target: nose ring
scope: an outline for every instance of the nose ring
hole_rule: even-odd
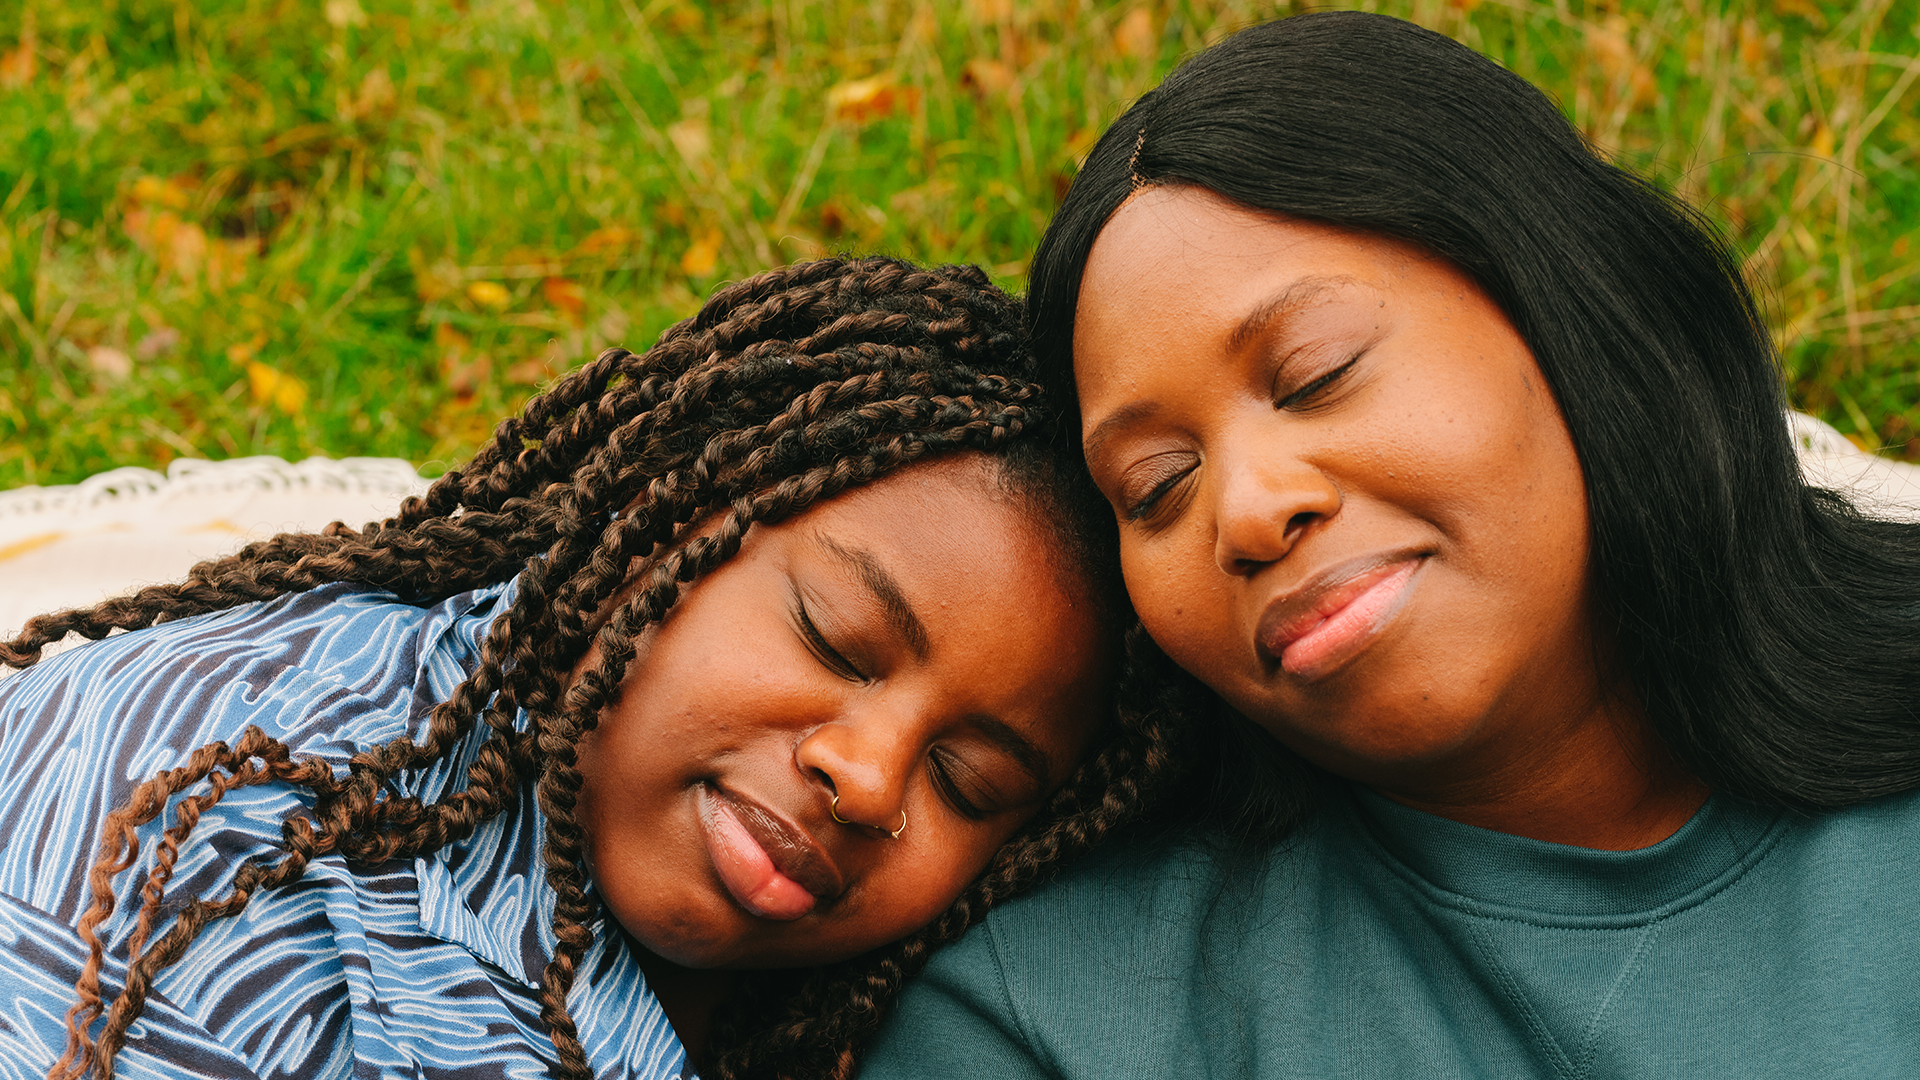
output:
[[[907,816],[903,807],[901,813],[901,820],[898,828],[890,829],[878,826],[864,826],[875,828],[886,833],[893,839],[899,839],[907,826]],[[830,802],[830,816],[838,823],[849,825],[863,824],[843,818],[837,813],[837,807],[839,796],[837,792],[832,795]]]

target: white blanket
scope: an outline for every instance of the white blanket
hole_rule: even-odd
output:
[[[406,461],[373,458],[309,459],[295,465],[271,456],[217,462],[177,460],[163,474],[134,466],[101,473],[75,485],[21,488],[0,493],[0,638],[13,638],[33,614],[84,605],[146,585],[180,580],[194,563],[234,552],[248,542],[286,531],[315,531],[338,519],[356,526],[393,515],[404,497],[423,492],[428,484]]]

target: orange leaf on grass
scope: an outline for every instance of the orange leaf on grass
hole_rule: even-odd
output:
[[[1004,93],[1013,86],[1016,77],[1012,68],[1000,60],[988,57],[975,57],[967,62],[963,70],[961,81],[962,87],[982,97]]]
[[[890,73],[836,84],[827,91],[827,102],[832,118],[855,123],[865,123],[888,116],[897,111],[911,111],[918,103],[918,88],[900,87]]]
[[[1824,159],[1831,159],[1836,148],[1836,139],[1834,131],[1825,124],[1819,124],[1809,146],[1809,151],[1814,157]]]
[[[573,254],[578,255],[590,255],[608,251],[614,251],[637,246],[641,240],[640,232],[623,226],[611,225],[599,228],[588,234],[575,248]]]
[[[252,397],[255,403],[270,403],[281,412],[290,415],[297,414],[306,402],[307,389],[301,380],[259,361],[247,360],[246,367]],[[230,357],[236,355],[244,346],[236,345],[227,350]]]
[[[463,351],[470,346],[470,337],[454,328],[448,323],[437,323],[434,330],[434,343],[437,348],[457,352]]]
[[[690,277],[701,278],[710,275],[716,268],[722,236],[718,229],[710,229],[693,239],[680,261],[681,269]]]
[[[97,345],[86,349],[87,361],[92,370],[106,381],[112,383],[121,382],[129,378],[133,370],[133,360],[125,351],[104,345]]]
[[[170,272],[189,284],[196,283],[207,255],[208,241],[204,231],[196,224],[184,220],[171,210],[150,210],[141,205],[124,214],[123,224],[131,239],[158,262],[163,272]]]
[[[1598,65],[1611,90],[1625,83],[1625,97],[1633,106],[1651,103],[1657,96],[1656,80],[1651,69],[1636,58],[1628,34],[1630,24],[1625,17],[1617,14],[1608,17],[1602,25],[1588,25],[1586,33],[1588,50]]]
[[[512,302],[512,295],[505,287],[496,282],[484,280],[469,282],[465,289],[466,295],[477,305],[496,310],[502,310]]]
[[[548,304],[564,313],[574,325],[579,326],[583,317],[584,299],[580,286],[574,281],[559,277],[547,277],[541,283],[542,296]]]
[[[441,364],[443,377],[455,400],[464,403],[473,399],[481,387],[490,379],[492,371],[492,357],[486,353],[480,353],[469,359],[464,359],[463,354],[450,352],[442,357]]]
[[[976,23],[993,23],[1011,19],[1014,11],[1013,0],[970,0],[967,4],[968,12]]]
[[[1156,50],[1157,38],[1150,12],[1144,8],[1135,8],[1124,16],[1114,30],[1112,37],[1115,50],[1122,55],[1131,58],[1141,58],[1153,55]]]
[[[32,81],[37,70],[35,18],[30,5],[23,15],[19,43],[15,49],[0,53],[0,84],[9,87],[23,87]]]
[[[129,192],[129,198],[136,203],[149,206],[158,205],[177,210],[187,209],[191,197],[187,185],[179,178],[167,179],[150,175],[143,175],[136,179]]]

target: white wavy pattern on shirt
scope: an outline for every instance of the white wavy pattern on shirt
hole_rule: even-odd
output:
[[[138,784],[213,739],[236,739],[246,723],[341,768],[356,748],[423,731],[426,715],[476,663],[479,641],[510,585],[464,595],[422,611],[381,594],[333,587],[115,637],[53,658],[0,684],[0,1080],[41,1078],[64,1044],[64,1014],[86,953],[73,929],[87,903],[86,874],[97,853],[100,823]],[[417,860],[353,868],[337,857],[316,859],[293,887],[260,892],[238,917],[210,923],[177,964],[163,972],[116,1065],[122,1078],[427,1077],[455,1080],[544,1077],[555,1051],[538,1014],[538,980],[551,948],[551,896],[538,865],[540,815],[529,791],[515,811],[489,822],[465,842]],[[591,1063],[601,1077],[679,1077],[684,1054],[619,934],[599,924],[570,1003]],[[156,939],[188,896],[225,896],[235,871],[251,859],[276,857],[281,821],[311,798],[282,784],[233,791],[204,816],[180,859]],[[104,989],[117,994],[140,882],[171,813],[141,829],[142,855],[116,882],[123,901],[101,932],[110,947]],[[431,799],[461,781],[484,733],[475,733],[446,761],[395,786]]]

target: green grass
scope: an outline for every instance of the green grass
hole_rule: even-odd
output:
[[[1287,12],[1287,6],[1215,0],[1173,2],[778,0],[701,5],[660,0],[100,0],[92,4],[12,0],[0,19],[0,319],[0,486],[69,482],[110,466],[257,454],[400,455],[435,471],[471,453],[493,423],[547,379],[612,343],[640,349],[720,283],[772,264],[842,249],[982,263],[1013,288],[1078,155],[1107,121],[1184,56],[1238,27]],[[1695,0],[1619,5],[1444,0],[1375,5],[1457,36],[1548,89],[1596,143],[1700,201],[1740,241],[1782,347],[1795,402],[1884,453],[1920,460],[1920,251],[1908,238],[1920,223],[1920,0],[1854,5],[1798,0],[1726,7]]]

